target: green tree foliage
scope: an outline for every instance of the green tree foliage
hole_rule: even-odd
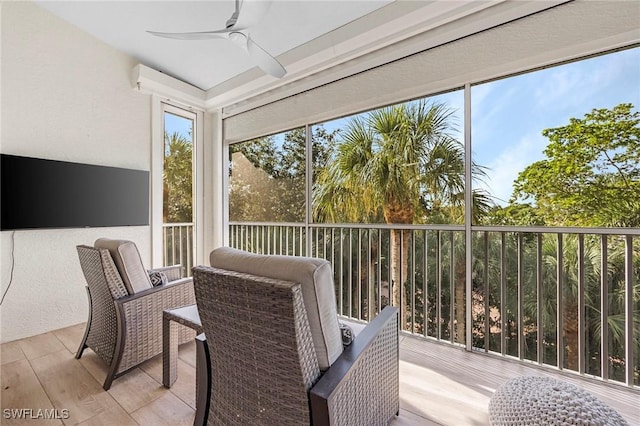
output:
[[[306,140],[304,128],[298,128],[285,133],[280,141],[274,136],[268,136],[233,145],[230,148],[231,165],[229,187],[230,220],[236,221],[281,222],[303,222],[305,217],[306,194]],[[314,151],[313,162],[314,171],[325,167],[337,131],[328,132],[321,126],[315,126],[312,141]]]
[[[535,203],[537,214],[547,225],[566,226],[640,227],[640,145],[640,113],[634,112],[632,104],[621,104],[611,109],[594,109],[582,119],[571,118],[569,124],[565,126],[543,130],[542,134],[550,141],[544,152],[547,158],[529,165],[518,177],[514,184],[513,204],[531,199]]]
[[[313,192],[314,219],[319,222],[384,222],[389,224],[440,223],[464,223],[464,146],[455,137],[454,112],[444,104],[421,101],[398,105],[372,111],[365,116],[350,119],[326,168],[319,173]],[[409,314],[407,303],[410,299],[403,282],[408,278],[409,230],[393,229],[391,233],[390,265],[393,294],[393,305],[401,307],[401,322],[405,328]],[[462,305],[464,298],[464,269],[464,262],[456,265],[458,276],[456,301]],[[473,196],[477,214],[482,215],[490,205],[489,197],[477,191]],[[458,334],[462,339],[464,325],[464,311],[459,307]],[[483,168],[476,165],[472,168],[479,177],[483,175]]]
[[[550,141],[544,152],[547,158],[529,165],[519,175],[514,184],[514,191],[509,207],[492,209],[490,223],[523,226],[640,227],[640,115],[631,104],[621,104],[611,109],[594,109],[581,119],[571,118],[566,126],[543,130],[542,134]],[[564,367],[577,371],[578,361],[578,291],[581,266],[584,272],[587,347],[585,352],[590,355],[588,367],[591,374],[599,374],[600,365],[595,361],[600,350],[600,290],[603,273],[608,281],[608,319],[611,364],[610,376],[622,381],[625,374],[618,361],[624,358],[625,300],[625,241],[618,239],[608,239],[607,270],[601,270],[601,239],[591,235],[584,238],[583,264],[579,266],[577,236],[571,235],[565,236],[562,251],[562,300],[557,300],[558,276],[558,244],[556,234],[544,234],[542,238],[543,306],[536,306],[535,263],[526,265],[522,276],[534,285],[524,287],[525,326],[534,329],[537,309],[541,309],[545,328],[537,333],[539,339],[543,334],[545,357],[555,358],[555,343],[557,306],[561,304],[563,313]],[[631,267],[633,276],[640,276],[640,251],[634,244]],[[503,306],[499,313],[507,318],[506,324],[516,323],[516,310]],[[537,257],[535,244],[525,243],[521,256],[525,259]],[[507,273],[507,288],[516,293],[517,285],[514,273]],[[631,296],[635,307],[640,299],[640,284],[635,283]],[[507,245],[505,259],[517,258],[516,248]],[[535,348],[534,334],[527,334],[526,348]],[[636,310],[632,316],[635,330],[640,326],[640,315]],[[634,332],[634,350],[640,350],[640,337]],[[491,274],[498,279],[500,272],[494,264]]]
[[[464,146],[453,135],[455,128],[454,112],[442,104],[419,101],[415,103],[397,105],[373,111],[363,118],[355,118],[349,121],[327,167],[320,172],[314,188],[314,218],[320,222],[350,222],[371,223],[380,222],[400,224],[425,223],[463,223],[464,205]],[[474,194],[479,216],[490,207],[491,201],[484,193],[478,191]],[[484,176],[483,167],[474,164],[473,169],[478,179]]]
[[[192,210],[193,191],[192,193],[193,183],[192,168],[193,148],[192,142],[175,131],[173,134],[165,133],[165,153],[163,173],[163,217],[164,223],[190,223],[193,219]]]

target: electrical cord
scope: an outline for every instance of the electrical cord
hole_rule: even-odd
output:
[[[11,239],[12,243],[11,248],[11,265],[9,283],[0,300],[0,304],[1,306],[9,289],[10,288],[13,281],[14,266],[15,262],[14,256],[15,242],[15,231],[13,231],[12,234]]]

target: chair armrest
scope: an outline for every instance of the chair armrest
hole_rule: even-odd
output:
[[[364,329],[324,374],[310,391],[313,425],[365,425],[386,424],[392,416],[398,414],[399,404],[399,329],[398,308],[388,306],[372,321]]]
[[[184,304],[195,304],[195,297],[193,287],[193,280],[190,276],[189,278],[183,278],[173,281],[130,295],[121,298],[116,300],[117,304],[123,305],[142,298],[148,298],[158,294],[164,291],[172,289],[171,291],[190,293],[193,295],[193,302]],[[185,305],[177,305],[173,307],[179,307]]]
[[[148,273],[156,272],[160,272],[164,273],[169,281],[173,281],[178,279],[183,278],[182,265],[176,263],[176,265],[154,268],[149,270]]]
[[[116,373],[119,374],[148,359],[162,352],[163,314],[164,310],[195,304],[195,296],[192,278],[186,278],[162,285],[131,295],[115,300],[118,327],[120,331],[118,335],[121,341],[117,346],[122,359],[116,367]],[[187,341],[192,330],[184,329],[183,336],[178,339],[180,343]]]

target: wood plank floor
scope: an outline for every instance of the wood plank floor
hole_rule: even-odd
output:
[[[110,390],[106,392],[101,387],[107,371],[106,367],[91,350],[86,350],[81,360],[75,360],[74,355],[84,330],[84,324],[78,325],[25,339],[0,345],[2,425],[189,425],[193,423],[195,411],[195,345],[191,343],[180,347],[178,380],[170,390],[162,386],[162,360],[160,355],[124,376],[115,380]],[[553,372],[455,348],[403,335],[400,346],[400,391],[401,405],[400,416],[392,421],[392,426],[421,425],[488,425],[488,402],[495,389],[511,378],[522,375],[559,376]],[[592,393],[618,411],[633,425],[640,425],[640,392],[619,387],[580,379],[569,375],[561,375],[562,379],[573,383]],[[6,419],[4,409],[30,409],[57,409],[61,418],[63,409],[69,410],[69,418],[45,420]]]

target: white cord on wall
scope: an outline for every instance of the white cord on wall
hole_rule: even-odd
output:
[[[15,262],[14,256],[15,240],[15,231],[13,231],[11,237],[11,262],[10,277],[8,285],[2,296],[0,300],[0,304],[1,306],[9,289],[13,281],[14,266]]]

